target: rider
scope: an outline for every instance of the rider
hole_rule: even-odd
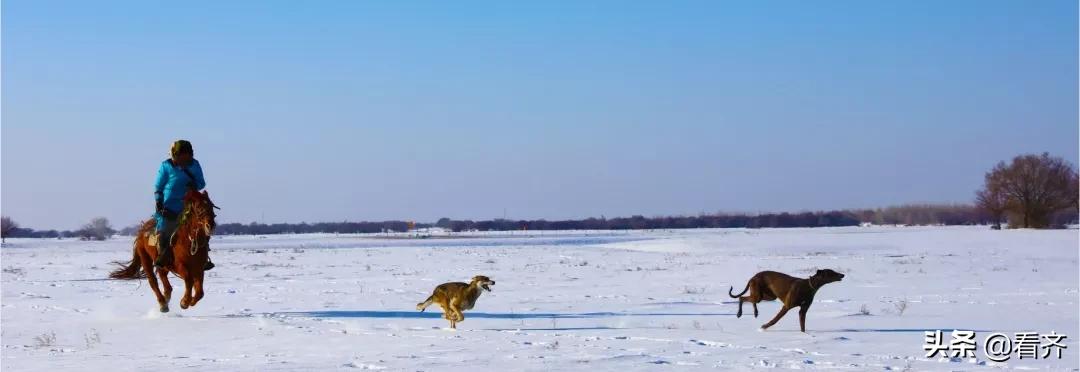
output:
[[[159,168],[155,184],[155,191],[156,211],[155,215],[158,245],[158,254],[154,264],[160,267],[172,261],[171,238],[177,227],[179,214],[183,209],[183,197],[189,189],[196,191],[203,189],[206,185],[200,163],[193,158],[193,151],[191,143],[185,140],[176,140],[171,147],[171,157],[162,162]],[[208,259],[204,270],[211,270],[215,265]]]

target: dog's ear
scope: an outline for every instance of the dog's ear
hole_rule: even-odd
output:
[[[815,276],[823,275],[825,271],[820,269],[816,271]]]

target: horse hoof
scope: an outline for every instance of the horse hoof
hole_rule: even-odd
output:
[[[169,308],[167,306],[164,306],[160,307],[160,312],[163,313],[167,313],[169,312]]]
[[[181,309],[186,309],[190,306],[185,303],[181,303],[180,305]]]

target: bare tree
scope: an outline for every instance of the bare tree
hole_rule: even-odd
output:
[[[1073,165],[1058,157],[1052,157],[1046,153],[1039,155],[1030,154],[1017,156],[1008,164],[1001,162],[986,175],[985,190],[1000,190],[1006,199],[1006,212],[1009,216],[1010,227],[1037,228],[1049,227],[1052,214],[1068,208],[1076,208],[1076,187],[1077,173]]]
[[[91,222],[83,226],[77,233],[80,238],[84,240],[105,240],[116,232],[111,226],[108,220],[103,217],[96,217],[91,220]]]
[[[7,237],[19,227],[15,221],[9,217],[5,216],[0,217],[0,243],[4,242]]]
[[[138,232],[144,224],[140,222],[121,229],[116,233],[124,236],[134,236],[138,234]]]
[[[1008,199],[1005,193],[996,188],[985,188],[976,192],[976,207],[990,216],[993,222],[992,228],[996,230],[1001,228],[1001,222],[1006,212]]]

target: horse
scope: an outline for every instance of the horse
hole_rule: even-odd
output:
[[[208,260],[209,240],[216,226],[214,209],[218,209],[210,199],[206,191],[200,192],[189,190],[184,197],[184,208],[179,217],[178,225],[172,238],[165,242],[156,242],[155,220],[151,219],[144,222],[135,237],[132,260],[126,263],[116,262],[121,267],[109,274],[111,279],[133,280],[145,277],[154,293],[162,313],[168,312],[172,292],[172,288],[167,275],[172,272],[184,281],[185,291],[180,301],[181,310],[196,305],[203,297],[204,266]],[[163,284],[164,294],[158,287],[158,282],[154,275],[154,264],[157,254],[157,244],[171,244],[173,261],[157,269],[156,274]]]

